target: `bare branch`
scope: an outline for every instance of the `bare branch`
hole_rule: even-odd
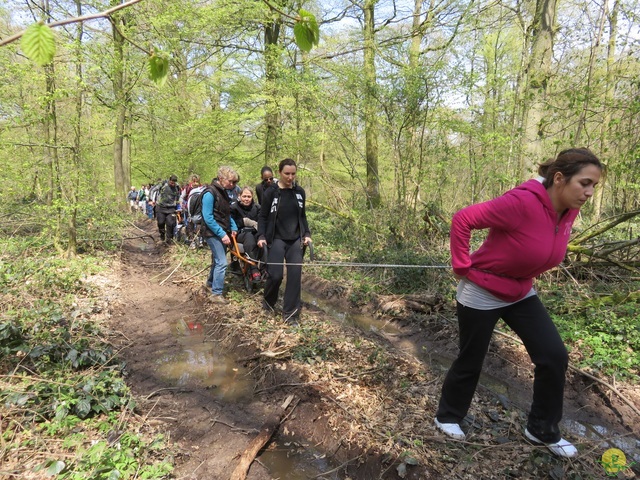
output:
[[[58,21],[47,24],[50,27],[54,27],[101,18],[108,17],[114,12],[140,2],[141,0],[131,0],[122,4],[121,4],[102,12]],[[6,45],[15,41],[22,37],[26,31],[25,29],[7,38],[0,40],[0,46]]]

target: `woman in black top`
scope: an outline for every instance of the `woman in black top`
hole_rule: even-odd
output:
[[[306,199],[305,191],[295,183],[297,168],[295,161],[288,158],[281,161],[279,165],[279,178],[274,186],[265,190],[258,221],[258,248],[268,245],[268,262],[267,271],[268,275],[264,290],[263,308],[273,311],[278,298],[278,292],[284,276],[283,262],[287,262],[287,279],[283,301],[283,321],[293,324],[297,324],[301,307],[300,296],[301,292],[302,252],[300,241],[307,246],[312,240],[306,217],[305,203]]]
[[[231,215],[236,223],[238,230],[237,241],[243,244],[244,250],[251,259],[257,260],[259,255],[257,245],[256,234],[257,236],[258,216],[260,206],[254,202],[252,189],[247,186],[242,188],[238,197],[238,201],[231,206]],[[260,282],[260,274],[257,266],[250,265],[250,275],[252,282]]]
[[[255,189],[257,201],[261,205],[263,200],[264,191],[273,186],[275,181],[272,169],[268,166],[264,166],[261,170],[261,183],[257,184]]]

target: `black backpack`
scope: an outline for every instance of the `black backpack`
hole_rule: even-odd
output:
[[[187,210],[190,218],[192,222],[197,224],[202,222],[202,198],[205,192],[209,192],[213,194],[211,187],[197,187],[190,192],[187,202]]]

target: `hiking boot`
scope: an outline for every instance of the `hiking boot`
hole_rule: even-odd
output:
[[[283,313],[282,318],[283,322],[293,326],[298,326],[299,324],[299,310],[295,310],[294,312],[290,313]]]
[[[253,272],[250,277],[252,283],[257,283],[261,281],[261,276],[259,272]]]
[[[568,458],[572,458],[578,456],[578,451],[575,446],[568,441],[562,438],[557,442],[550,443],[546,443],[540,440],[532,434],[525,428],[524,434],[527,439],[531,442],[537,445],[543,445],[547,447],[551,452],[560,457]]]
[[[221,304],[225,304],[226,306],[227,302],[226,299],[220,294],[214,294],[212,293],[209,298],[209,299],[212,303]]]
[[[264,298],[262,301],[262,310],[270,314],[276,313],[275,312],[275,306],[271,306]]]
[[[434,421],[434,422],[438,430],[439,430],[447,436],[454,439],[459,440],[465,440],[466,436],[465,434],[457,423],[443,423],[439,422],[437,418]]]

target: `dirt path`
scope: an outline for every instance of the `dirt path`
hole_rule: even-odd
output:
[[[247,478],[255,480],[277,478],[571,478],[572,474],[604,476],[598,460],[607,445],[601,437],[637,449],[640,418],[612,392],[579,375],[570,373],[567,391],[566,426],[576,427],[567,436],[580,445],[581,456],[573,462],[563,462],[524,442],[521,431],[530,394],[531,370],[526,353],[508,339],[497,337],[491,348],[482,382],[467,425],[469,441],[449,443],[434,430],[432,421],[442,376],[457,347],[453,315],[434,297],[425,302],[404,302],[391,309],[382,302],[370,310],[397,312],[379,317],[392,319],[393,329],[367,329],[331,315],[312,303],[306,305],[300,329],[288,327],[260,310],[258,297],[251,297],[232,281],[229,306],[212,306],[202,286],[206,273],[187,279],[209,262],[207,251],[191,252],[175,247],[169,251],[144,234],[156,235],[154,223],[142,220],[137,231],[123,245],[121,261],[113,273],[112,340],[127,363],[128,381],[137,399],[140,413],[149,419],[150,426],[167,434],[176,446],[176,477],[186,479],[228,479],[260,429],[282,419],[275,436],[249,470]],[[337,295],[336,286],[305,274],[305,289],[318,296]],[[619,384],[618,389],[640,406],[639,389]],[[288,396],[293,398],[285,413],[280,406]],[[416,304],[429,307],[418,313],[410,307]]]

